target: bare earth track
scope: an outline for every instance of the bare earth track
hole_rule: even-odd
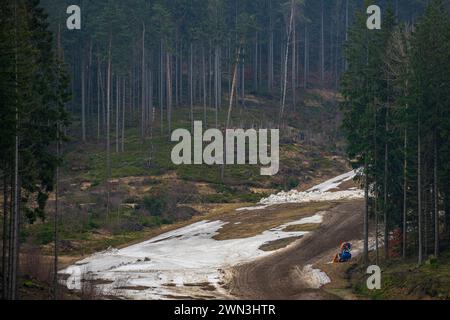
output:
[[[319,289],[310,289],[296,276],[294,271],[297,266],[301,268],[309,264],[313,264],[330,252],[330,250],[338,248],[341,242],[362,238],[363,200],[354,200],[337,205],[328,212],[321,227],[317,230],[306,236],[296,244],[269,256],[244,264],[237,266],[233,269],[233,275],[230,285],[231,294],[239,299],[272,300],[298,300],[337,299],[338,297]]]

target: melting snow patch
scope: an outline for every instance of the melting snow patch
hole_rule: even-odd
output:
[[[267,208],[269,206],[265,205],[263,206],[248,207],[240,208],[236,209],[236,211],[249,211],[262,210]]]
[[[219,285],[221,279],[220,270],[270,254],[259,249],[263,244],[277,240],[304,235],[308,232],[283,232],[287,224],[266,231],[256,236],[248,238],[218,241],[213,238],[226,223],[221,221],[203,221],[161,235],[149,240],[120,250],[111,249],[91,256],[59,272],[68,277],[64,284],[70,289],[81,290],[84,276],[88,275],[90,280],[106,280],[104,284],[97,285],[102,293],[112,295],[118,295],[135,299],[161,299],[168,296],[185,295],[192,295],[193,290],[200,290],[201,284],[208,283],[216,287],[218,295],[226,295]],[[299,220],[290,224],[297,224],[303,221]],[[138,289],[122,289],[124,288],[140,288]]]
[[[310,288],[317,289],[331,282],[330,278],[327,275],[327,274],[319,269],[314,269],[313,270],[312,265],[307,265],[301,269],[297,268],[297,271],[303,282],[307,284]]]
[[[287,192],[281,192],[270,196],[261,200],[259,204],[267,206],[276,204],[291,203],[323,202],[324,201],[349,200],[360,199],[364,198],[364,191],[359,189],[344,190],[335,192],[331,192],[328,190],[336,189],[341,184],[354,178],[358,172],[356,170],[350,172],[332,179],[306,191],[302,192],[296,190],[292,190]]]
[[[318,191],[323,192],[330,191],[330,190],[338,188],[340,184],[351,180],[355,178],[355,177],[358,173],[358,170],[354,170],[352,171],[344,174],[329,180],[310,189],[306,192],[311,192]]]

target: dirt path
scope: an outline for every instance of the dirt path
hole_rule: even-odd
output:
[[[340,204],[328,212],[321,227],[316,231],[307,236],[297,244],[267,257],[235,267],[232,272],[233,276],[230,285],[231,294],[240,299],[255,299],[259,300],[268,299],[303,299],[307,300],[324,299],[337,299],[337,296],[328,293],[321,289],[310,289],[301,281],[294,271],[296,266],[301,268],[306,265],[315,263],[334,248],[338,248],[341,242],[353,239],[362,239],[363,201],[353,201],[346,203]]]

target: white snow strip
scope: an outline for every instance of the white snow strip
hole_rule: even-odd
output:
[[[358,170],[354,170],[329,180],[314,187],[306,191],[308,192],[312,192],[316,191],[325,192],[338,188],[340,184],[351,180],[355,178],[355,177],[358,173]]]
[[[344,190],[333,192],[329,192],[329,190],[338,189],[339,185],[354,178],[357,174],[357,170],[355,170],[337,177],[330,180],[308,190],[303,192],[293,190],[286,192],[283,191],[277,194],[275,194],[261,200],[259,204],[267,206],[278,204],[293,203],[321,202],[326,201],[349,200],[360,199],[364,198],[364,190],[353,188],[350,190]]]
[[[271,205],[289,203],[297,203],[320,202],[332,201],[345,200],[351,200],[360,199],[364,198],[364,190],[351,190],[332,192],[322,192],[318,191],[310,192],[300,192],[296,190],[294,190],[287,192],[281,192],[275,195],[272,195],[267,198],[261,199],[260,204]]]
[[[353,171],[343,174],[318,185],[306,191],[300,192],[302,191],[292,190],[287,192],[283,191],[277,194],[273,194],[266,198],[261,199],[258,206],[251,207],[247,207],[236,209],[236,211],[249,211],[265,209],[271,205],[293,203],[324,202],[329,201],[364,199],[364,191],[355,187],[352,187],[347,190],[340,190],[340,185],[355,178],[359,170],[353,170]],[[340,191],[330,192],[330,190],[338,189]]]
[[[203,221],[161,235],[149,240],[120,250],[114,249],[95,254],[59,272],[68,277],[65,283],[69,289],[81,290],[84,276],[88,275],[90,280],[110,280],[112,283],[98,285],[102,293],[136,299],[163,299],[168,296],[185,295],[190,295],[194,289],[192,284],[200,284],[209,283],[215,286],[220,294],[221,289],[219,283],[221,279],[220,270],[270,254],[258,248],[268,242],[291,237],[300,237],[308,232],[283,232],[288,225],[302,222],[302,220],[283,225],[266,231],[259,235],[248,238],[219,241],[212,239],[226,223],[221,221]],[[140,290],[130,289],[140,287]]]
[[[236,209],[236,211],[249,211],[262,210],[267,208],[269,206],[265,205],[263,206],[248,207],[240,208]]]
[[[324,285],[325,285],[331,282],[331,280],[326,273],[322,271],[319,269],[313,269],[312,265],[306,265],[301,269],[297,268],[297,270],[298,274],[303,282],[309,287],[314,289],[318,289]]]

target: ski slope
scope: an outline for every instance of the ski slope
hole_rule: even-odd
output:
[[[110,249],[93,255],[59,272],[69,289],[82,290],[87,281],[94,283],[100,294],[117,296],[129,299],[159,299],[195,297],[205,297],[205,287],[209,293],[209,298],[224,298],[229,294],[221,285],[224,280],[224,272],[234,266],[273,254],[259,249],[263,244],[287,238],[304,236],[308,232],[287,232],[283,231],[287,226],[316,223],[320,224],[323,220],[325,213],[319,212],[314,215],[273,228],[253,237],[218,241],[213,238],[227,222],[219,221],[201,221],[173,231],[165,233],[146,241],[121,249]],[[308,195],[310,200],[312,194],[316,200],[321,195],[328,199],[329,190],[336,188],[343,182],[354,177],[352,172],[326,182],[303,193],[291,193],[298,203],[304,200],[300,195]],[[327,278],[320,271],[307,268],[303,271],[315,286],[327,283]],[[293,202],[291,198],[279,194],[261,201],[266,206],[286,202]],[[354,197],[358,190],[347,190]],[[260,210],[266,208],[260,206],[256,208]]]

